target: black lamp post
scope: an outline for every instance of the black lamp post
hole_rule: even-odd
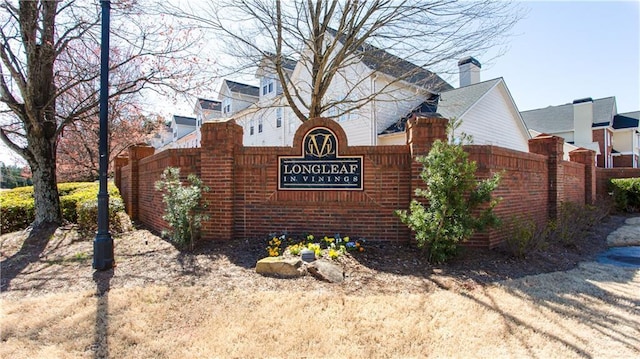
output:
[[[101,59],[100,82],[100,127],[99,150],[99,192],[97,196],[98,202],[98,214],[97,223],[98,227],[94,243],[93,268],[99,270],[107,270],[112,268],[114,263],[113,246],[113,240],[109,231],[109,196],[107,188],[107,180],[109,153],[108,144],[108,90],[109,56],[110,0],[101,0],[102,15],[101,38]]]

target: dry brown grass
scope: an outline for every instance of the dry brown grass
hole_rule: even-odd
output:
[[[439,358],[640,358],[640,271],[586,262],[571,270],[529,276],[503,281],[478,282],[468,276],[449,273],[447,268],[427,268],[414,254],[380,257],[372,248],[369,257],[353,258],[348,263],[347,278],[343,284],[327,284],[308,277],[291,280],[261,277],[254,272],[255,256],[244,242],[213,246],[191,254],[182,253],[149,232],[138,231],[116,238],[117,270],[95,274],[91,269],[91,240],[80,238],[72,228],[59,228],[46,243],[35,254],[24,248],[26,233],[8,234],[0,237],[3,291],[0,295],[0,358],[265,358],[307,357],[312,358],[421,358],[428,357]]]
[[[539,275],[456,292],[443,289],[423,294],[375,295],[359,296],[332,292],[330,288],[305,292],[275,291],[250,292],[240,289],[222,292],[214,287],[195,286],[185,287],[150,286],[112,289],[100,297],[92,291],[66,293],[2,300],[0,358],[72,358],[95,357],[133,358],[272,357],[342,357],[359,358],[382,357],[526,357],[549,358],[610,357],[631,358],[640,356],[640,272],[587,262],[572,271]]]

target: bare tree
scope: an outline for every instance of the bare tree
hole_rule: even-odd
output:
[[[425,95],[452,88],[437,75],[426,69],[444,69],[449,61],[471,54],[476,56],[497,45],[503,44],[509,31],[521,16],[519,9],[504,1],[410,0],[291,0],[220,0],[190,7],[166,5],[167,10],[180,17],[191,21],[204,31],[210,31],[228,56],[221,64],[228,63],[228,71],[255,71],[256,65],[269,66],[283,86],[283,95],[297,117],[302,121],[319,116],[333,109],[335,113],[352,111],[376,99],[396,100],[394,92],[399,83],[409,83],[425,90]],[[384,86],[363,92],[359,90],[369,80],[367,76],[351,76],[349,67],[362,62],[371,70],[389,78]],[[330,88],[337,80],[346,83],[347,90],[339,98],[329,94]],[[294,60],[306,76],[296,76],[297,83],[293,83],[289,63]]]
[[[95,118],[99,104],[100,7],[98,2],[65,0],[54,1],[40,0],[21,1],[1,0],[0,5],[0,97],[2,116],[0,120],[0,140],[26,160],[33,173],[35,212],[34,229],[44,224],[60,224],[61,217],[56,177],[56,150],[59,137],[67,126],[75,122]],[[192,39],[174,31],[168,23],[159,17],[153,18],[145,17],[144,8],[150,5],[141,0],[116,1],[112,12],[110,70],[110,98],[133,96],[143,89],[158,85],[181,91],[186,90],[185,80],[193,75],[194,56],[185,51],[193,45]]]

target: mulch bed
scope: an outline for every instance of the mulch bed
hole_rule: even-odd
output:
[[[522,259],[517,259],[500,249],[491,250],[474,248],[464,249],[460,256],[448,263],[440,265],[430,265],[421,250],[408,243],[368,242],[364,252],[341,257],[339,261],[344,267],[346,279],[341,285],[320,282],[309,276],[293,279],[284,279],[264,277],[255,273],[255,262],[266,255],[264,241],[239,240],[201,243],[192,251],[181,251],[147,230],[141,229],[114,236],[116,269],[104,272],[95,272],[92,268],[93,238],[82,237],[73,226],[48,229],[32,236],[27,230],[0,236],[0,297],[14,297],[80,290],[96,290],[100,293],[111,288],[150,285],[182,286],[187,285],[202,285],[213,291],[238,290],[286,290],[290,291],[327,290],[358,295],[421,292],[442,288],[454,290],[466,290],[502,280],[555,271],[562,271],[574,268],[579,262],[593,260],[597,254],[605,250],[607,235],[622,225],[628,216],[614,215],[606,218],[572,246],[552,244],[543,251],[532,252]]]

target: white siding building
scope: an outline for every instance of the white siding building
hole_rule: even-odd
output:
[[[349,61],[333,78],[325,98],[325,104],[336,104],[323,114],[324,117],[332,118],[341,124],[347,136],[350,145],[377,145],[379,133],[395,122],[430,95],[453,88],[437,75],[397,57],[371,46],[361,52],[359,58]],[[260,78],[261,85],[260,98],[254,105],[241,112],[237,113],[232,117],[244,128],[244,144],[248,146],[290,146],[294,135],[301,122],[289,107],[287,101],[281,93],[281,85],[277,79],[268,59],[264,59],[255,75]],[[289,72],[292,84],[303,98],[310,98],[311,75],[309,71],[310,66],[302,61],[296,62],[288,60],[285,66]],[[397,79],[408,74],[405,82]]]
[[[469,82],[479,80],[479,72],[475,69],[480,67],[479,63],[473,57],[459,61],[461,87],[441,92],[439,95],[434,95],[415,108],[407,115],[384,130],[379,137],[379,144],[396,145],[405,144],[406,140],[405,127],[407,119],[418,113],[437,113],[446,118],[460,120],[462,125],[456,130],[472,136],[474,144],[483,145],[493,145],[528,152],[528,141],[531,137],[504,80],[499,78],[477,83]],[[464,73],[473,69],[474,75]]]

